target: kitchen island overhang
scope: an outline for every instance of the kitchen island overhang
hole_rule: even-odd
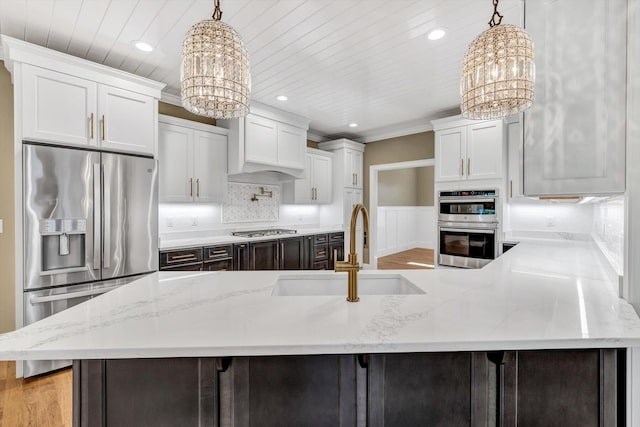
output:
[[[82,390],[109,390],[133,399],[144,384],[154,383],[158,404],[173,396],[171,383],[157,382],[168,367],[184,374],[186,412],[193,410],[195,392],[228,396],[197,407],[200,414],[211,403],[215,413],[231,414],[223,405],[245,406],[255,417],[271,412],[246,396],[247,386],[257,393],[266,381],[279,386],[284,398],[303,393],[318,372],[322,378],[309,401],[294,403],[312,415],[311,401],[326,394],[336,397],[323,409],[332,413],[331,421],[356,419],[359,410],[339,412],[352,401],[367,401],[365,418],[378,426],[395,422],[372,410],[380,405],[387,408],[387,415],[407,410],[392,398],[403,390],[400,383],[386,390],[384,384],[394,384],[393,378],[411,381],[417,368],[426,393],[435,386],[452,399],[462,390],[490,390],[465,402],[478,418],[499,398],[512,398],[508,387],[497,384],[510,384],[525,394],[540,389],[529,372],[553,371],[564,366],[555,376],[577,389],[597,387],[597,396],[608,396],[615,390],[616,401],[585,402],[602,410],[620,412],[624,376],[624,347],[640,346],[640,320],[631,306],[617,297],[612,276],[591,242],[557,241],[523,243],[481,270],[397,271],[425,293],[420,295],[363,295],[359,303],[347,303],[343,296],[272,296],[274,284],[282,275],[319,275],[315,272],[157,273],[23,329],[0,336],[0,359],[76,358],[76,406],[83,415],[98,401],[104,410],[120,411],[125,403],[105,392],[82,396]],[[513,403],[502,408],[502,417],[513,413],[526,414],[530,408]],[[425,411],[444,407],[438,398]],[[123,380],[138,371],[140,381]],[[427,413],[416,407],[409,411],[423,417]],[[452,383],[437,382],[444,377],[458,378]],[[362,276],[390,273],[366,270]],[[389,368],[396,365],[409,367],[407,371]],[[337,273],[326,272],[327,279]]]

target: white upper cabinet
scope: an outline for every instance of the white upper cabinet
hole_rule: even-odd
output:
[[[282,172],[297,177],[301,177],[305,169],[306,138],[309,121],[299,116],[280,110],[258,104],[252,102],[250,114],[243,118],[218,120],[217,124],[229,130],[229,174],[240,174],[258,172]]]
[[[283,202],[295,204],[327,204],[332,202],[332,160],[333,154],[319,150],[308,148],[305,157],[305,171],[303,177],[290,182],[283,183]]]
[[[525,28],[535,44],[536,81],[534,104],[524,115],[524,194],[533,196],[617,194],[625,192],[625,142],[627,70],[626,20],[627,0],[602,0],[590,2],[587,8],[581,0],[527,1]]]
[[[227,130],[211,126],[166,116],[161,116],[159,126],[159,202],[178,202],[217,203],[224,201],[227,190]]]
[[[346,187],[357,188],[363,188],[363,152],[361,151],[347,148],[344,152],[345,159],[344,162],[344,181]]]
[[[95,126],[97,118],[97,83],[49,70],[27,65],[23,67],[22,116],[22,128],[23,139],[28,140],[56,142],[63,144],[93,146],[97,146],[96,130]]]
[[[435,182],[474,180],[489,180],[502,179],[505,174],[504,133],[503,120],[480,121],[464,120],[459,117],[451,119],[445,119],[434,121],[435,137]]]
[[[518,198],[523,196],[523,181],[522,177],[523,173],[523,139],[521,122],[518,120],[512,120],[507,125],[507,136],[508,158],[508,193],[509,198]]]
[[[98,64],[8,37],[2,37],[5,52],[5,64],[12,74],[15,83],[14,94],[21,100],[16,132],[18,139],[56,144],[100,148],[120,152],[127,152],[154,156],[156,152],[157,130],[157,101],[160,97],[163,84]]]
[[[98,119],[100,126],[100,147],[116,151],[133,152],[154,154],[155,149],[155,140],[156,100],[151,97],[126,90],[105,85],[98,85]]]

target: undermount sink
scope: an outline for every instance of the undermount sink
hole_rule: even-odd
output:
[[[272,296],[318,296],[347,295],[347,275],[342,273],[326,273],[310,275],[280,275],[272,292]],[[426,293],[400,274],[381,274],[369,275],[360,273],[358,277],[358,295],[407,295],[424,294]]]

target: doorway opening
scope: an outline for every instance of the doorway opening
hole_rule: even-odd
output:
[[[369,240],[369,263],[379,269],[416,269],[433,268],[435,236],[434,178],[435,159],[425,159],[413,161],[376,165],[370,167],[370,224],[372,232]]]

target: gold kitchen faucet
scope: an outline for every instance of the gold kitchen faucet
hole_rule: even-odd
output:
[[[362,210],[364,231],[364,248],[368,248],[369,217],[367,209],[361,204],[356,204],[353,209],[351,217],[350,228],[350,251],[348,255],[347,261],[337,261],[337,250],[334,250],[334,272],[348,272],[348,290],[347,301],[352,302],[359,302],[357,287],[358,279],[358,273],[360,269],[358,261],[358,256],[356,252],[356,226],[358,215]]]

